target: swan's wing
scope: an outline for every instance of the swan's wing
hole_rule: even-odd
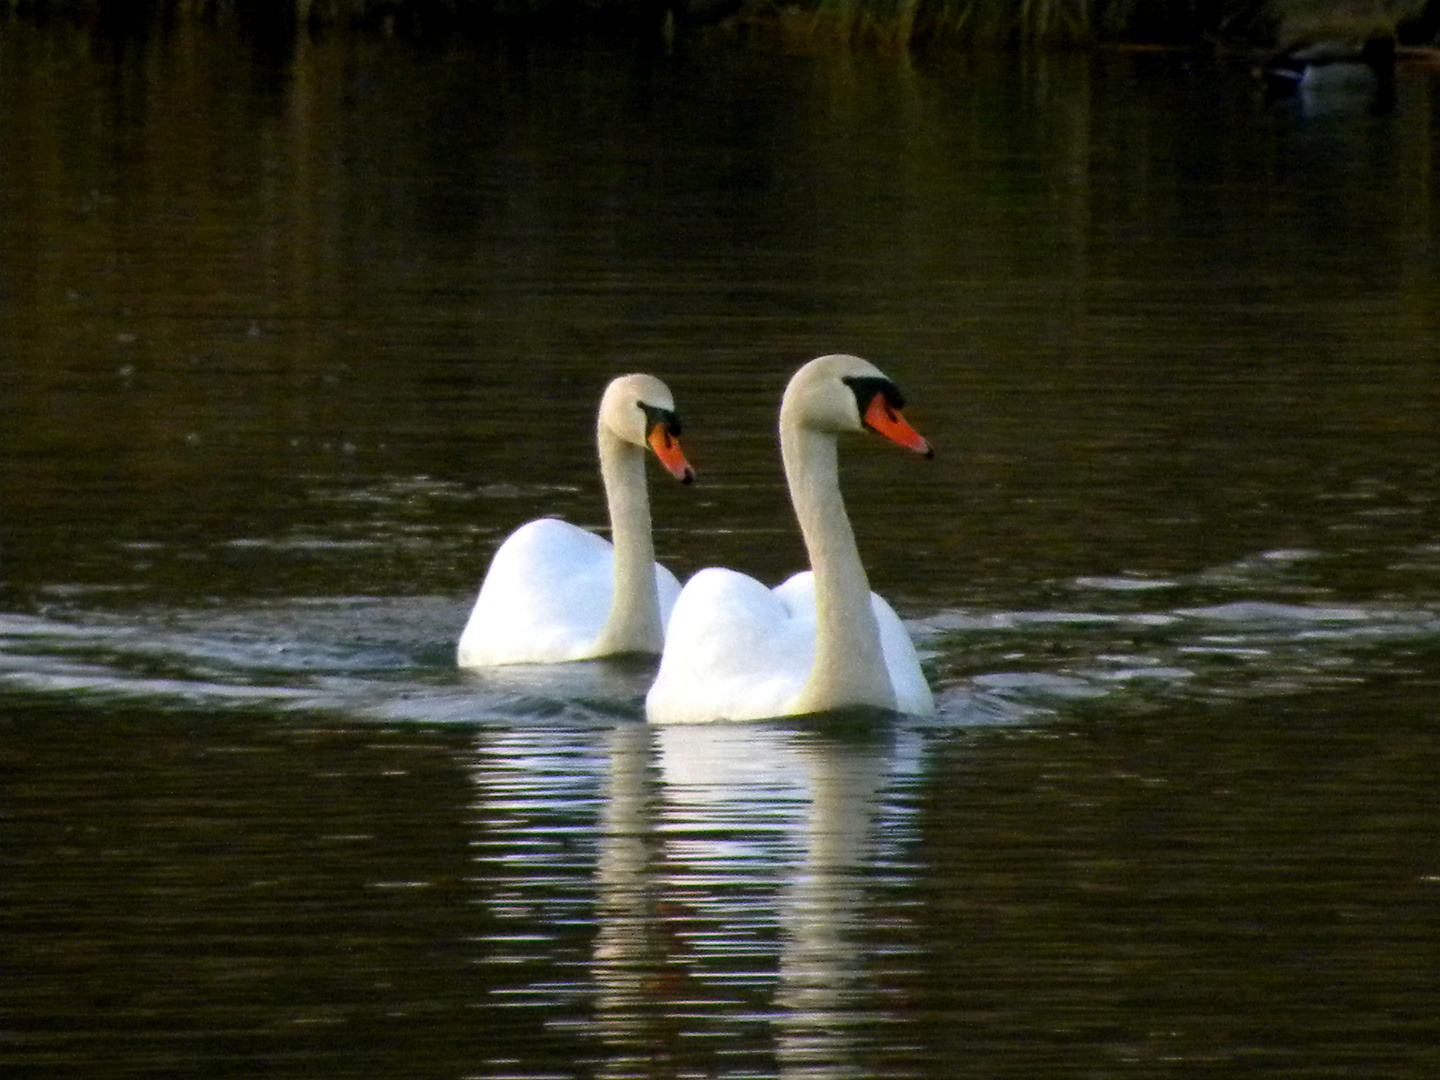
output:
[[[914,715],[932,715],[935,710],[933,698],[908,631],[889,603],[879,595],[871,592],[871,602],[880,632],[882,651],[895,695],[897,711]],[[814,636],[815,606],[813,573],[808,572],[797,573],[774,591],[799,618],[809,618],[811,640]]]
[[[668,626],[672,611],[682,590],[681,585],[674,573],[657,561],[655,568],[657,587],[657,593],[662,621],[662,625]]]
[[[895,694],[897,710],[908,714],[926,716],[934,714],[935,708],[933,697],[920,665],[917,654],[909,634],[899,617],[883,598],[872,592],[871,601],[879,625],[882,650]]]
[[[699,571],[684,587],[672,613],[659,669],[646,701],[647,716],[652,722],[673,723],[752,719],[781,715],[803,685],[813,663],[814,637],[813,601],[809,612],[793,610],[784,598],[748,576],[721,567]]]
[[[510,535],[496,552],[458,646],[458,663],[464,667],[514,663],[543,663],[569,660],[581,657],[597,637],[608,615],[613,589],[613,548],[607,540],[559,519],[547,518],[527,523]]]
[[[774,588],[773,593],[784,605],[794,618],[808,622],[812,638],[816,621],[815,581],[813,572],[806,570],[794,574],[784,582]]]

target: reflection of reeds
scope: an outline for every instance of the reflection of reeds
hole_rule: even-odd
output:
[[[1116,41],[1193,45],[1231,41],[1272,40],[1281,28],[1296,25],[1362,25],[1372,32],[1393,34],[1398,26],[1421,16],[1427,0],[810,0],[777,17],[805,30],[810,38],[907,47],[942,43],[994,47],[1061,46]]]
[[[248,0],[54,0],[45,6],[47,14],[75,16],[103,26],[189,18],[220,22],[231,16],[271,34],[303,27],[355,27],[403,34],[408,30],[469,30],[527,26],[553,32],[569,27],[624,29],[677,22],[692,25],[738,14],[749,26],[773,30],[788,38],[886,48],[910,48],[942,43],[986,47],[1067,46],[1108,40],[1188,45],[1261,38],[1274,41],[1290,27],[1317,24],[1361,24],[1390,33],[1440,0]],[[0,0],[0,12],[26,13],[31,7],[19,0]]]
[[[940,43],[985,46],[1063,45],[1091,40],[1086,0],[821,0],[815,7],[763,13],[750,20],[762,28],[776,29],[784,38],[821,43],[845,43],[869,47],[905,49]]]
[[[1300,42],[1330,39],[1362,41],[1394,37],[1398,19],[1404,14],[1378,3],[1318,4],[1310,0],[1274,0],[1280,23],[1277,43],[1284,48]]]

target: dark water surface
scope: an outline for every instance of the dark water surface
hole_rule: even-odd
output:
[[[221,33],[179,30],[111,50],[74,31],[0,25],[0,1068],[6,1077],[1365,1077],[1434,1080],[1440,1068],[1440,399],[1440,98],[1430,72],[1402,70],[1396,111],[1260,101],[1245,72],[1160,56],[913,63],[713,43],[647,59],[603,47],[444,48],[333,39],[278,56]],[[591,434],[598,390],[613,373],[651,370],[675,389],[699,483],[682,489],[652,470],[658,551],[681,576],[718,562],[774,581],[801,565],[772,439],[779,389],[799,362],[836,349],[869,356],[900,382],[939,457],[928,463],[858,439],[844,449],[845,486],[873,583],[912,625],[942,707],[933,720],[869,716],[667,730],[643,724],[643,663],[460,674],[451,651],[490,551],[518,523],[546,512],[602,524]]]

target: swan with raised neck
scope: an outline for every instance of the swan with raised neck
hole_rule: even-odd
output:
[[[803,714],[859,705],[927,714],[934,703],[906,632],[890,606],[871,592],[839,485],[837,440],[843,434],[873,430],[918,453],[930,456],[930,446],[902,417],[903,397],[894,383],[869,361],[840,353],[811,360],[792,376],[781,401],[779,434],[785,478],[812,568],[771,591],[744,575],[718,568],[700,571],[686,586],[674,610],[657,678],[647,698],[647,717],[656,722],[689,722]]]
[[[611,541],[552,517],[534,520],[519,528],[497,549],[457,648],[457,660],[462,667],[571,661],[630,653],[658,654],[663,647],[665,623],[680,587],[671,573],[656,563],[644,456],[652,450],[671,474],[685,484],[694,478],[678,442],[680,424],[670,389],[656,377],[636,373],[612,379],[601,399],[596,422],[596,444],[611,529]]]

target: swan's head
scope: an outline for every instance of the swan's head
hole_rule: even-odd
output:
[[[931,457],[934,453],[929,444],[903,417],[904,398],[898,387],[874,365],[859,357],[837,354],[819,357],[802,366],[791,379],[783,396],[780,417],[781,426],[799,426],[832,433],[860,432],[868,428],[915,452]]]
[[[602,398],[599,413],[599,426],[624,442],[653,450],[659,460],[675,478],[686,484],[693,482],[694,472],[685,457],[678,438],[681,424],[670,389],[659,379],[646,374],[631,374],[618,377],[609,384]]]

